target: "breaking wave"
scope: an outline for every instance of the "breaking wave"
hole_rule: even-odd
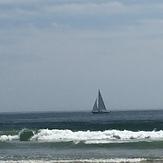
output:
[[[41,142],[71,142],[69,141],[76,143],[83,142],[86,144],[91,144],[110,143],[116,143],[144,141],[152,141],[163,140],[163,131],[137,131],[137,132],[125,130],[121,131],[120,130],[116,130],[96,131],[78,131],[74,132],[70,130],[60,130],[52,129],[54,130],[45,129],[41,129],[43,130],[39,130],[39,132],[32,137],[31,140],[35,140]]]
[[[115,130],[95,131],[77,131],[65,130],[51,129],[53,130],[45,129],[41,129],[37,131],[35,131],[23,129],[16,135],[2,135],[0,136],[0,140],[1,142],[12,141],[26,141],[47,142],[72,142],[76,144],[80,143],[81,142],[85,144],[100,144],[121,143],[140,142],[144,141],[148,142],[157,141],[163,141],[163,130],[157,131],[137,131],[122,130],[124,131],[119,130]]]
[[[19,140],[19,135],[1,135],[0,138],[1,143],[2,142],[15,140]]]

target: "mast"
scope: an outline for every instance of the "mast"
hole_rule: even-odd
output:
[[[102,96],[100,92],[100,90],[98,90],[98,111],[101,112],[106,111],[106,109]]]

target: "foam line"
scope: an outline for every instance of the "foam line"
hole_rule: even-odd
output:
[[[33,132],[34,136],[33,136],[29,139],[30,141],[45,142],[72,142],[76,144],[81,142],[87,144],[99,144],[120,143],[127,142],[125,143],[131,142],[150,141],[163,141],[163,130],[157,131],[134,131],[122,130],[124,131],[119,130],[115,130],[95,131],[77,131],[65,130],[51,129],[53,130],[45,129],[41,129],[37,132]],[[20,134],[16,135],[1,135],[0,137],[0,141],[2,142],[16,140],[20,140]],[[23,133],[28,135],[28,132]],[[19,132],[22,133],[23,130]]]
[[[15,140],[18,140],[19,138],[19,136],[17,135],[1,135],[0,137],[0,141],[3,142]]]
[[[88,159],[72,160],[51,160],[47,161],[45,160],[26,160],[10,161],[12,160],[7,161],[7,160],[5,161],[1,161],[1,163],[77,163],[75,162],[82,163],[100,163],[98,162],[103,163],[127,163],[125,162],[132,163],[141,163],[141,162],[145,163],[145,160],[147,159],[141,158],[116,158],[114,159]]]
[[[75,143],[83,142],[87,144],[109,143],[117,143],[126,142],[145,141],[152,141],[163,140],[163,132],[162,130],[158,131],[137,131],[137,132],[125,130],[121,131],[120,130],[116,130],[96,131],[78,131],[74,132],[70,130],[59,130],[55,129],[51,130],[47,129],[40,129],[38,133],[34,135],[31,139],[32,140],[43,142],[71,142],[71,141]]]

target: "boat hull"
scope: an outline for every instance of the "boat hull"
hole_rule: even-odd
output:
[[[94,114],[104,114],[109,113],[111,112],[91,112]]]

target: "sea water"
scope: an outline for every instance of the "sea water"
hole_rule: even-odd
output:
[[[31,162],[29,163],[58,162],[153,162],[151,161],[159,162],[163,162],[163,111],[156,110],[158,111],[115,111],[105,114],[93,114],[89,112],[64,112],[30,113],[0,113],[0,163],[16,163],[18,162],[23,163]]]

